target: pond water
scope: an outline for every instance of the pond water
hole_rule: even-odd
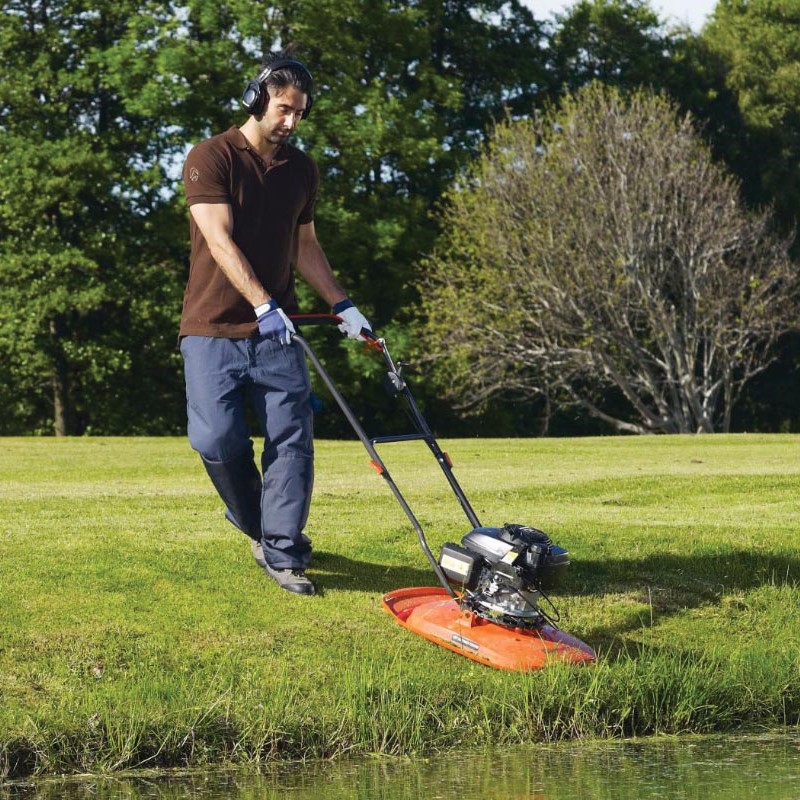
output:
[[[573,743],[482,752],[463,752],[414,760],[379,758],[284,766],[261,770],[156,774],[97,779],[56,779],[0,785],[0,798],[56,800],[182,800],[187,797],[208,800],[295,800],[450,800],[613,800],[649,800],[654,797],[675,800],[740,800],[757,797],[761,800],[800,800],[800,733],[790,735],[755,737],[708,737],[592,743]]]

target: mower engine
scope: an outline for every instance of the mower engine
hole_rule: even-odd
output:
[[[507,523],[502,528],[482,527],[473,529],[462,538],[461,545],[448,543],[443,546],[439,562],[440,567],[450,583],[463,591],[462,605],[478,615],[495,623],[511,627],[534,628],[555,621],[538,606],[542,599],[547,601],[551,614],[557,618],[557,613],[545,592],[557,586],[570,562],[568,551],[554,545],[546,534],[532,527]]]

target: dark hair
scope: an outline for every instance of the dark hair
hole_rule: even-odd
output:
[[[282,89],[290,85],[298,88],[310,98],[314,95],[314,83],[310,71],[296,58],[293,47],[289,47],[279,52],[270,52],[268,56],[259,66],[259,75],[263,74],[271,65],[281,61],[290,61],[295,62],[280,67],[269,74],[264,82],[264,86]]]

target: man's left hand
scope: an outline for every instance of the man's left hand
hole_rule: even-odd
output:
[[[350,300],[346,298],[333,306],[333,313],[337,315],[342,321],[338,326],[339,330],[350,338],[355,339],[360,338],[362,329],[371,330],[371,326],[368,320],[364,316]]]

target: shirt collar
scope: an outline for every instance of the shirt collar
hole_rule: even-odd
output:
[[[245,150],[250,147],[249,142],[239,128],[235,126],[231,126],[224,134],[224,138],[230,142],[235,147],[241,150]]]
[[[229,141],[233,146],[240,150],[246,150],[251,149],[256,152],[242,132],[237,126],[231,126],[224,134],[225,139]],[[282,143],[276,150],[273,159],[273,163],[287,160],[290,152],[288,143]]]

